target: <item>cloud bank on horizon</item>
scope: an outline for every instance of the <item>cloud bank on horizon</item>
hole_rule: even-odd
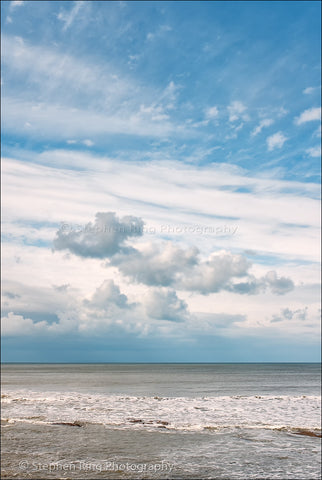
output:
[[[2,40],[3,289],[2,322],[4,361],[318,361],[319,355],[320,304],[319,247],[320,216],[321,97],[320,6],[319,2],[245,2],[59,2],[14,1],[2,3]]]

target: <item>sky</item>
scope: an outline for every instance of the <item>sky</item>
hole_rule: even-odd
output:
[[[321,122],[321,4],[317,1],[203,1],[180,2],[146,1],[5,1],[1,2],[2,108],[2,359],[9,362],[315,362],[320,360],[320,192]]]

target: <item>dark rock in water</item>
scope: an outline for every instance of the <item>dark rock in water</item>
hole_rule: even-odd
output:
[[[128,418],[129,422],[135,424],[143,424],[148,425],[155,424],[155,423],[159,425],[164,426],[169,425],[169,422],[160,420],[153,421],[151,420],[145,420],[132,418]]]
[[[321,438],[322,436],[321,432],[313,432],[309,430],[301,429],[297,430],[299,431],[293,432],[293,433],[297,435],[300,435],[314,437]]]
[[[129,418],[131,419],[127,419],[132,423],[142,423],[140,424],[146,423],[141,419]]]
[[[83,425],[81,423],[77,422],[55,422],[53,423],[52,424],[52,425],[56,425],[69,426],[82,427]]]
[[[169,422],[165,421],[164,421],[159,420],[155,422],[158,424],[160,424],[164,426],[167,425],[169,425]]]

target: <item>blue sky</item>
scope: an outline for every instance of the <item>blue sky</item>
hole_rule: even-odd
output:
[[[319,217],[321,137],[321,7],[319,2],[212,2],[2,1],[2,144],[3,186],[3,360],[12,361],[318,361],[320,332]]]

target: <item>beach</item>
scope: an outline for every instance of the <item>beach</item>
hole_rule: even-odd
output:
[[[188,478],[244,479],[249,478],[312,479],[320,477],[320,419],[319,364],[151,364],[63,365],[2,365],[2,478]]]

